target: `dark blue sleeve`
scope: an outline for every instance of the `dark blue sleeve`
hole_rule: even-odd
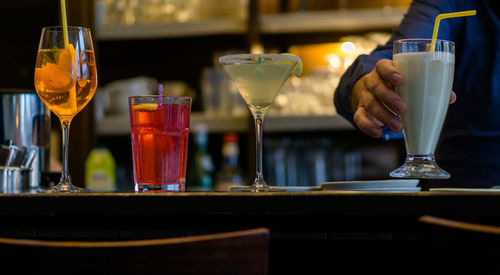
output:
[[[392,59],[392,55],[393,41],[406,38],[431,38],[435,19],[438,14],[456,11],[456,1],[444,0],[414,0],[411,4],[408,11],[398,27],[393,33],[390,40],[384,45],[379,46],[368,55],[360,55],[346,71],[341,78],[334,95],[334,102],[337,112],[353,124],[353,114],[350,108],[349,100],[352,88],[358,79],[373,70],[377,62],[381,59]],[[453,34],[451,30],[457,31],[454,25],[455,19],[441,20],[438,36],[439,39],[453,40]]]

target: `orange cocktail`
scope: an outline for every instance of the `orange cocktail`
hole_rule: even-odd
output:
[[[35,70],[35,87],[42,101],[62,120],[70,120],[87,105],[93,97],[95,91],[97,86],[97,78],[94,51],[90,50],[75,52],[75,47],[69,43],[67,48],[57,49],[41,49],[38,51],[37,62]]]
[[[157,96],[140,96],[129,98],[131,135],[135,188],[135,192],[143,192],[147,191],[158,192],[170,191],[175,192],[181,192],[185,190],[185,184],[190,117],[191,103],[191,97],[177,97],[163,96],[160,104]]]
[[[62,135],[62,170],[60,183],[52,188],[39,191],[46,192],[87,192],[91,191],[72,185],[69,171],[69,137],[71,121],[91,100],[97,87],[97,73],[90,29],[76,26],[54,26],[42,28],[35,69],[35,75],[34,82],[37,93],[46,106],[57,115],[61,123]]]

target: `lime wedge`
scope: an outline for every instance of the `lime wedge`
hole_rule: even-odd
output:
[[[144,103],[146,104],[141,104],[133,105],[132,108],[135,111],[153,111],[157,109],[157,104],[153,103]]]
[[[303,65],[301,59],[298,57],[297,57],[299,61],[297,63],[292,72],[296,77],[300,77],[302,75],[303,69]],[[296,56],[290,53],[282,53],[282,55],[287,55]]]

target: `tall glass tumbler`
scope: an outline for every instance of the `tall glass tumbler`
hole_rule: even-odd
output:
[[[191,97],[160,96],[135,96],[129,98],[129,104],[132,148],[135,192],[181,192],[185,191],[187,156],[191,106]]]
[[[404,137],[407,153],[406,161],[402,166],[390,173],[391,177],[406,178],[446,179],[450,177],[449,173],[438,167],[434,157],[434,153],[446,115],[449,104],[453,81],[455,57],[455,46],[453,41],[437,40],[435,50],[430,52],[431,39],[405,39],[394,42],[393,59],[395,67],[405,76],[404,84],[396,88],[396,92],[403,98],[407,105],[406,112],[401,115],[404,125]]]

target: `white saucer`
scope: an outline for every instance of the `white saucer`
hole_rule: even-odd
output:
[[[345,190],[368,191],[419,191],[421,187],[417,187],[419,180],[417,179],[398,179],[394,180],[376,180],[354,181],[347,181],[325,182],[321,183],[322,190]]]
[[[378,192],[383,191],[389,191],[394,192],[392,191],[407,192],[416,192],[421,191],[421,188],[419,187],[415,187],[413,188],[369,188],[349,189],[323,189],[326,190],[345,191],[374,191]]]
[[[283,188],[287,190],[288,191],[293,191],[297,192],[306,191],[321,191],[321,187],[319,186],[278,186],[279,188]]]
[[[430,188],[429,191],[436,192],[498,192],[496,193],[500,192],[500,189],[496,188]]]

